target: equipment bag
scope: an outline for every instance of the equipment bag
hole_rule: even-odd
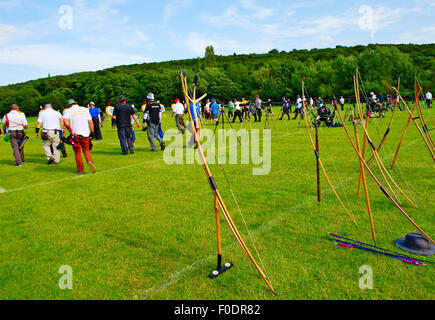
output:
[[[41,135],[42,140],[47,141],[49,140],[48,133],[49,132],[42,132]]]

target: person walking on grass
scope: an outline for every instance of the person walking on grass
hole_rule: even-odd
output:
[[[295,117],[292,119],[295,120],[296,120],[298,116],[299,115],[300,115],[302,120],[304,120],[303,103],[303,101],[299,95],[297,98],[295,114]]]
[[[39,138],[39,133],[42,125],[42,130],[41,137],[43,149],[48,161],[48,165],[54,164],[59,164],[61,156],[58,147],[60,144],[60,135],[65,132],[64,125],[63,116],[59,112],[54,110],[51,104],[46,104],[44,109],[39,115],[36,126],[36,138]]]
[[[426,98],[427,108],[430,109],[431,107],[431,105],[433,97],[432,93],[428,91],[426,94]]]
[[[156,138],[160,144],[162,152],[165,150],[165,144],[161,137],[160,138],[159,132],[161,121],[161,107],[159,103],[155,101],[154,94],[149,92],[147,99],[149,100],[144,113],[149,113],[149,117],[150,121],[147,132],[149,141],[151,146],[152,152],[157,152],[155,142]]]
[[[343,96],[340,97],[340,102],[341,110],[344,111],[345,104],[345,100]]]
[[[90,150],[91,148],[91,138],[94,134],[94,129],[93,122],[88,109],[79,106],[75,100],[72,99],[68,101],[69,109],[66,110],[64,116],[64,124],[65,126],[71,134],[72,138],[72,145],[75,155],[77,170],[76,174],[83,175],[84,173],[84,167],[81,153],[83,150],[83,153],[92,173],[96,173],[97,170],[92,159]]]
[[[257,118],[259,123],[260,121],[261,123],[262,113],[262,101],[259,96],[256,96],[255,105],[255,107],[256,113],[254,117],[255,117],[255,121],[253,122],[257,122]]]
[[[91,102],[89,105],[89,111],[91,115],[94,126],[95,134],[95,140],[102,140],[102,135],[100,127],[102,123],[100,115],[100,112],[99,108],[96,107],[94,102]]]
[[[213,99],[211,99],[211,104],[210,108],[211,110],[211,114],[212,124],[217,124],[219,120],[220,105]]]
[[[28,139],[24,130],[28,129],[28,125],[27,120],[25,114],[19,111],[19,106],[14,103],[11,107],[11,111],[3,117],[3,130],[6,134],[7,129],[10,137],[10,142],[16,162],[15,166],[20,167],[25,163],[24,152],[24,146]]]
[[[184,125],[184,119],[183,121],[184,113],[184,108],[183,104],[181,104],[179,99],[177,98],[173,107],[173,111],[172,118],[173,118],[175,114],[175,120],[179,133],[184,135],[186,129]]]
[[[278,120],[283,120],[284,116],[287,116],[289,121],[290,119],[290,115],[289,111],[290,112],[288,103],[285,97],[283,98],[282,111],[282,115],[280,119]]]
[[[112,116],[116,123],[118,131],[118,137],[120,142],[122,153],[126,157],[129,153],[134,155],[134,148],[132,136],[132,124],[131,120],[132,116],[138,127],[140,130],[140,125],[137,117],[132,106],[126,103],[126,97],[122,95],[117,99],[118,105],[114,109]]]
[[[234,105],[233,101],[230,101],[228,104],[228,118],[230,119],[234,117]]]
[[[235,123],[236,119],[239,118],[241,124],[243,122],[242,115],[241,102],[237,100],[235,100],[235,112],[234,117],[232,123]]]

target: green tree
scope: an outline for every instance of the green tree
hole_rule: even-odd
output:
[[[213,46],[207,46],[205,52],[205,63],[206,67],[213,68],[211,67],[216,67],[216,59],[215,55],[214,48]]]

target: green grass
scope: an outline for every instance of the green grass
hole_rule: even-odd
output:
[[[305,127],[297,128],[298,122],[276,121],[272,125],[272,170],[268,176],[252,176],[253,165],[228,165],[224,168],[278,297],[273,296],[237,243],[223,219],[221,223],[224,260],[233,262],[235,267],[214,281],[207,278],[216,265],[216,231],[212,194],[201,165],[165,165],[161,153],[151,153],[145,132],[138,132],[135,156],[122,157],[115,130],[109,128],[107,119],[103,132],[104,141],[95,143],[93,154],[98,173],[77,177],[72,148],[67,146],[69,157],[58,166],[47,166],[40,141],[32,138],[25,147],[27,164],[15,169],[10,145],[0,141],[0,187],[8,191],[0,194],[0,299],[241,299],[435,299],[434,266],[418,267],[372,253],[337,247],[328,241],[328,232],[334,232],[366,242],[372,241],[364,199],[355,199],[360,164],[346,137],[342,128],[320,129],[321,156],[330,177],[344,201],[359,222],[357,226],[347,217],[322,176],[323,201],[319,206],[316,200],[316,182],[315,159]],[[434,236],[434,164],[415,127],[411,126],[400,154],[397,168],[391,172],[401,186],[421,207],[416,210],[400,196],[404,209],[429,235]],[[369,185],[379,246],[396,251],[394,240],[416,230],[383,195],[370,178]],[[226,204],[249,247],[255,252],[221,168],[217,165],[210,165]],[[390,164],[407,119],[405,112],[399,112],[381,155],[386,165]],[[72,266],[74,274],[74,290],[59,290],[59,268],[64,265]],[[359,268],[364,265],[372,266],[374,275],[374,290],[359,289]],[[378,144],[389,122],[390,112],[386,119],[374,120],[370,129],[373,138]],[[164,120],[164,129],[174,128],[174,122],[168,115]],[[28,134],[33,136],[35,119],[31,119]],[[434,128],[433,116],[426,113],[429,126]],[[264,122],[260,125],[252,123],[253,128],[264,128]],[[236,129],[245,128],[236,123]]]

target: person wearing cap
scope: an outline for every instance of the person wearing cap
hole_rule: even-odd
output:
[[[89,166],[92,173],[96,173],[97,170],[93,162],[90,150],[91,148],[91,134],[94,135],[94,125],[90,114],[87,108],[80,107],[75,100],[72,99],[68,101],[68,108],[64,114],[64,124],[65,126],[71,134],[72,140],[72,146],[75,153],[75,157],[77,169],[77,174],[82,175],[84,174],[84,169],[83,160],[81,154],[82,151]]]
[[[6,134],[7,129],[10,136],[10,142],[16,162],[15,166],[20,167],[25,162],[24,155],[24,146],[28,139],[24,130],[28,129],[28,125],[27,120],[25,114],[19,111],[19,106],[14,103],[11,107],[11,111],[3,117],[3,130]]]
[[[184,108],[183,104],[181,104],[179,99],[177,98],[173,107],[173,111],[172,118],[173,118],[175,114],[175,122],[180,134],[185,134],[186,129],[184,125],[183,126],[184,122],[183,118],[184,116]]]
[[[91,115],[94,126],[95,138],[95,140],[102,140],[102,135],[100,127],[101,123],[100,112],[99,108],[96,107],[94,102],[90,102],[89,107],[89,112]]]
[[[161,121],[161,106],[158,102],[154,101],[154,93],[149,93],[147,97],[149,101],[144,112],[148,112],[150,121],[147,132],[152,151],[155,152],[157,151],[155,143],[155,138],[159,141],[162,151],[166,150],[165,149],[165,144],[159,134],[160,125]]]
[[[51,104],[46,104],[44,110],[39,113],[39,115],[36,126],[36,138],[39,138],[39,133],[42,125],[42,132],[41,137],[43,149],[48,161],[48,165],[60,163],[60,153],[58,147],[60,144],[60,134],[65,133],[63,117],[59,112],[54,110]]]
[[[288,103],[285,97],[283,98],[282,111],[282,115],[280,119],[278,120],[283,120],[284,116],[287,115],[289,121],[290,119],[289,108]]]
[[[126,103],[126,97],[122,95],[117,99],[118,105],[114,109],[112,118],[116,121],[116,123],[118,130],[118,136],[121,146],[122,154],[126,156],[130,153],[130,154],[134,154],[134,147],[132,139],[132,123],[131,118],[133,118],[136,123],[138,128],[140,128],[140,124],[132,106]]]
[[[303,100],[302,99],[298,94],[297,99],[295,113],[295,118],[294,116],[293,120],[296,120],[298,116],[299,115],[300,115],[302,120],[304,120]]]

